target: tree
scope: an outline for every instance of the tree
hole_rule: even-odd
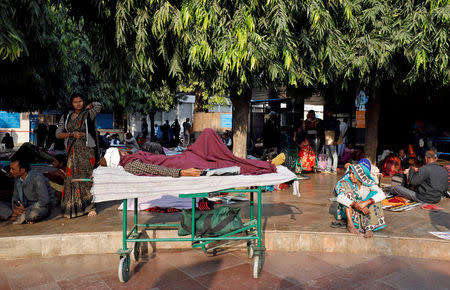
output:
[[[209,81],[209,86],[214,90],[220,89],[224,90],[231,100],[233,105],[233,148],[234,154],[240,157],[246,157],[246,142],[251,91],[253,87],[276,87],[284,83],[295,84],[303,78],[296,59],[298,46],[291,32],[293,25],[292,10],[285,1],[269,1],[264,6],[254,1],[186,1],[176,13],[171,26],[178,37],[185,39],[188,35],[188,41],[184,42],[188,66],[201,70],[206,70],[215,77]]]
[[[285,85],[314,87],[333,86],[352,92],[364,87],[372,98],[368,108],[366,150],[369,157],[374,161],[377,144],[377,104],[381,100],[384,90],[407,83],[411,85],[423,82],[431,82],[441,87],[449,83],[448,50],[449,12],[448,1],[441,0],[421,1],[344,0],[340,1],[317,0],[301,1],[272,0],[267,2],[218,0],[158,1],[90,1],[90,7],[73,0],[68,0],[73,14],[89,23],[88,32],[102,71],[113,75],[119,81],[111,83],[124,83],[151,91],[160,89],[165,84],[173,91],[180,84],[196,84],[194,90],[201,93],[203,86],[210,89],[212,95],[223,90],[230,98],[234,106],[233,119],[235,154],[244,158],[251,88],[256,87],[275,89]]]
[[[6,0],[0,0],[0,9],[1,13],[0,18],[0,58],[3,60],[9,59],[7,60],[13,61],[20,57],[23,54],[27,55],[28,51],[27,47],[23,38],[23,34],[21,32],[18,28],[14,20],[14,9],[11,9],[12,5],[12,1]]]
[[[341,86],[352,93],[348,94],[353,98],[356,90],[365,87],[371,97],[366,115],[366,154],[372,162],[376,160],[376,151],[378,143],[378,120],[383,92],[387,90],[395,90],[407,83],[411,88],[420,83],[431,83],[438,87],[448,86],[449,80],[448,57],[449,52],[447,35],[449,30],[450,11],[448,1],[342,1],[310,1],[308,11],[313,35],[319,36],[316,40],[320,51],[323,51],[323,65],[319,66],[325,68],[323,75],[323,83],[332,86]]]
[[[69,95],[74,92],[80,92],[92,98],[99,99],[103,97],[102,91],[98,89],[99,81],[93,71],[92,56],[92,51],[86,36],[83,31],[83,22],[76,23],[68,16],[64,7],[44,0],[30,0],[26,1],[5,1],[9,3],[2,12],[0,20],[4,34],[1,45],[10,48],[0,49],[3,53],[3,59],[0,63],[1,72],[0,84],[2,91],[0,98],[0,107],[7,110],[22,111],[28,111],[48,109],[66,109],[69,104]],[[11,41],[4,41],[8,37],[20,44],[19,46],[13,45]]]
[[[85,8],[76,1],[69,1],[72,13],[81,16],[85,21],[95,24],[89,26],[96,40],[93,46],[106,61],[115,66],[111,52],[96,48],[111,48],[115,55],[121,55],[120,60],[128,73],[119,73],[124,76],[134,75],[153,87],[160,87],[162,80],[169,84],[174,82],[189,83],[193,79],[198,82],[204,82],[213,94],[222,90],[231,98],[234,106],[233,119],[235,152],[238,156],[245,157],[247,123],[252,87],[259,86],[269,87],[284,83],[296,84],[297,80],[302,78],[302,72],[296,64],[297,47],[290,30],[293,26],[291,9],[286,1],[269,1],[264,6],[254,1],[202,1],[198,0],[184,1],[162,1],[145,2],[144,1],[92,1],[91,7]],[[114,38],[115,46],[111,47]]]
[[[97,71],[108,91],[107,103],[116,111],[128,113],[137,112],[150,115],[152,135],[154,128],[154,115],[159,110],[168,110],[173,107],[177,100],[176,91],[176,78],[169,73],[164,56],[167,52],[160,50],[164,47],[155,49],[159,44],[151,32],[151,11],[147,11],[147,7],[139,7],[142,3],[131,1],[91,1],[87,3],[80,3],[80,1],[68,0],[64,2],[72,15],[80,22],[88,23],[84,27],[94,51],[94,59],[98,65]]]
[[[0,107],[7,110],[24,110],[36,108],[36,105],[43,105],[55,102],[58,91],[62,86],[60,75],[62,67],[58,65],[60,55],[57,50],[58,42],[52,33],[51,27],[50,8],[46,1],[4,1],[0,2],[2,10],[0,18],[1,35],[0,54],[3,58],[0,62],[0,85],[2,89],[2,94],[0,98]]]

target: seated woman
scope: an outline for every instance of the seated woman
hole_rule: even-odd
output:
[[[302,170],[307,171],[312,171],[317,169],[316,166],[316,155],[308,140],[304,138],[304,141],[300,144],[299,155],[298,153],[299,159],[299,163],[301,164]]]
[[[344,181],[351,182],[349,175],[350,175],[350,166],[353,164],[349,163],[344,164],[344,168],[346,171],[343,176],[337,183],[335,186],[334,191],[336,196],[337,196],[340,188],[343,184]],[[364,166],[372,173],[372,166],[369,160],[365,158],[362,158],[357,164]]]
[[[346,219],[348,232],[356,234],[364,233],[364,237],[369,238],[373,236],[373,231],[381,229],[385,227],[385,222],[381,202],[386,197],[383,191],[376,185],[374,180],[370,174],[370,169],[367,164],[358,164],[354,165],[350,165],[348,176],[340,180],[336,186],[338,209],[337,220]]]
[[[392,176],[396,174],[401,172],[402,167],[401,166],[401,162],[400,158],[392,154],[391,154],[382,161],[381,171],[384,176]]]

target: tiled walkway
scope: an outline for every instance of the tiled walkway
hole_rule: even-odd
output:
[[[252,278],[252,264],[244,252],[236,251],[213,257],[207,257],[200,251],[183,251],[181,252],[159,252],[137,263],[132,264],[133,275],[128,282],[123,284],[118,281],[117,274],[118,256],[113,254],[97,255],[82,255],[59,257],[0,261],[0,289],[116,289],[120,288],[133,289],[260,289],[441,289],[450,289],[450,262],[399,257],[370,256],[330,253],[266,252],[264,268],[259,279]]]

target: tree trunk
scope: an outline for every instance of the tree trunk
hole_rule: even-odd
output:
[[[378,137],[378,130],[379,120],[381,105],[381,97],[377,90],[370,98],[367,106],[366,117],[365,124],[366,122],[365,139],[365,155],[367,159],[369,159],[372,164],[376,164],[377,157]]]
[[[205,101],[203,98],[203,91],[198,89],[196,90],[195,91],[195,99],[194,108],[194,112],[205,112],[209,111],[203,106],[205,105]]]
[[[240,96],[235,92],[231,92],[230,97],[233,107],[232,115],[233,137],[233,154],[238,157],[245,159],[247,154],[247,139],[248,123],[250,103],[252,94],[251,88],[244,91]]]

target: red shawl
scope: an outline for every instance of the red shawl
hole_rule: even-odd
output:
[[[123,166],[137,159],[144,163],[154,164],[171,168],[175,168],[186,169],[190,168],[207,169],[209,168],[214,169],[235,166],[239,166],[241,170],[241,174],[248,175],[256,175],[276,172],[275,166],[270,163],[265,161],[241,159],[233,155],[217,134],[212,129],[208,128],[203,131],[194,144],[190,146],[182,153],[178,155],[167,156],[163,155],[157,155],[142,151],[140,151],[134,154],[122,157],[119,165]]]

